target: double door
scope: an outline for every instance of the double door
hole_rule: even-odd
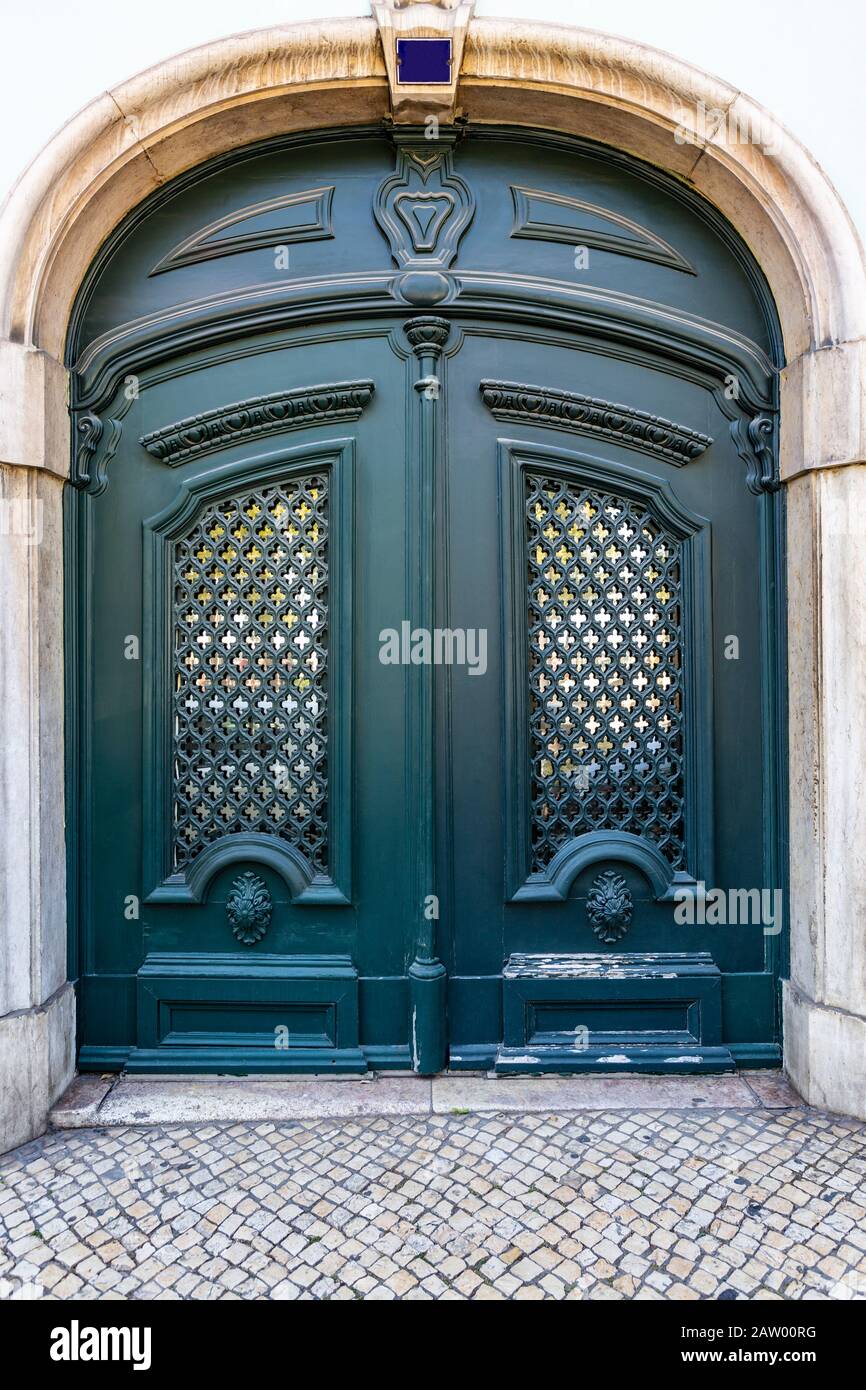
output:
[[[79,656],[92,674],[82,715],[88,835],[76,865],[87,927],[85,1064],[116,1054],[140,1071],[303,1071],[496,1066],[500,1070],[730,1068],[735,1046],[773,1037],[775,1001],[765,922],[713,922],[704,891],[766,890],[767,690],[756,678],[767,613],[760,544],[767,498],[750,492],[720,405],[700,384],[572,342],[567,335],[420,314],[338,329],[177,367],[116,410],[125,416],[107,486],[84,493],[73,523],[87,610],[79,616]]]

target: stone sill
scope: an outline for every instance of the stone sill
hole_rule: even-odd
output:
[[[49,1114],[55,1128],[224,1124],[229,1123],[276,1123],[335,1118],[462,1113],[527,1113],[623,1110],[802,1109],[805,1104],[780,1073],[750,1073],[746,1076],[606,1076],[495,1078],[479,1073],[446,1074],[432,1079],[402,1073],[374,1074],[367,1077],[217,1077],[79,1076]]]

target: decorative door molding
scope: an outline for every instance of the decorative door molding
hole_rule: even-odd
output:
[[[345,420],[357,420],[371,399],[375,388],[372,380],[364,380],[322,384],[275,392],[242,400],[173,422],[143,435],[139,441],[153,457],[173,467],[212,451],[273,433]]]
[[[475,200],[470,188],[453,168],[453,147],[457,138],[455,131],[442,131],[435,140],[427,139],[424,131],[411,129],[394,133],[397,154],[396,170],[379,185],[373,204],[373,214],[388,241],[393,259],[401,269],[445,271],[456,257],[459,243],[474,216]]]
[[[163,256],[149,273],[153,276],[178,268],[237,253],[285,244],[332,239],[334,235],[332,216],[334,189],[332,185],[288,194],[236,209],[192,233]]]
[[[480,384],[482,400],[496,419],[522,423],[536,423],[556,428],[597,435],[645,453],[649,452],[681,468],[702,454],[713,442],[710,436],[659,416],[624,405],[570,391],[505,381],[483,380]]]
[[[670,244],[651,230],[612,210],[564,194],[511,185],[514,209],[511,237],[586,246],[612,253],[650,261],[693,275],[698,274],[693,266]]]

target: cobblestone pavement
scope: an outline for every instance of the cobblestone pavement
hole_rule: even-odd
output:
[[[93,1129],[55,1132],[0,1159],[0,1293],[67,1298],[561,1299],[866,1298],[866,1126],[811,1110],[612,1112],[570,1114],[466,1114],[161,1128]]]

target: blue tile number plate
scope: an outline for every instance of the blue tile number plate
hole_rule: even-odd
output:
[[[397,40],[398,82],[402,84],[424,85],[447,84],[451,81],[452,39],[426,38],[405,38]]]

